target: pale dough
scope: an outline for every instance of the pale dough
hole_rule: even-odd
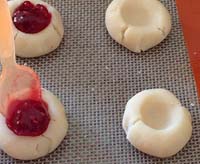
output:
[[[37,159],[38,158],[46,155],[51,152],[55,150],[64,138],[66,134],[68,129],[68,125],[67,120],[65,114],[64,108],[60,101],[50,92],[46,90],[43,90],[42,93],[43,100],[48,103],[50,117],[51,119],[47,130],[40,136],[34,137],[18,136],[11,131],[7,126],[5,122],[5,118],[1,115],[0,116],[0,148],[9,155],[16,159],[27,160]]]
[[[64,31],[63,23],[60,15],[58,11],[47,3],[40,0],[28,0],[34,4],[42,4],[46,6],[49,11],[52,15],[52,19],[51,22],[45,29],[38,33],[32,34],[28,34],[20,31],[16,28],[14,24],[13,25],[15,39],[16,55],[22,57],[36,57],[44,55],[49,53],[56,49],[59,45],[63,37]],[[22,4],[25,0],[11,0],[13,1],[8,1],[8,3],[10,10],[12,16],[14,14],[13,13],[18,6]]]
[[[106,26],[109,33],[112,38],[120,44],[124,46],[130,50],[138,53],[142,51],[145,51],[155,46],[165,39],[169,33],[171,29],[171,17],[167,9],[163,5],[162,3],[157,0],[113,0],[107,9],[105,19]]]
[[[192,129],[191,116],[188,110],[182,106],[179,100],[170,92],[166,90],[162,89],[149,89],[141,92],[137,94],[128,101],[123,118],[123,128],[127,136],[128,141],[134,146],[141,151],[147,154],[162,158],[171,156],[175,154],[181,150],[186,144],[189,140],[192,134]]]

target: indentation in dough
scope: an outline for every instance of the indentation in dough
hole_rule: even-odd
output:
[[[123,5],[121,9],[121,14],[124,20],[129,24],[135,26],[145,26],[152,23],[152,14],[149,10],[149,9],[139,3],[137,2],[139,1],[126,1]]]
[[[158,129],[158,130],[167,128],[174,125],[177,120],[177,119],[174,113],[175,113],[180,110],[179,105],[174,106],[164,100],[158,98],[158,96],[152,96],[145,99],[141,108],[142,121],[148,126],[154,129]]]

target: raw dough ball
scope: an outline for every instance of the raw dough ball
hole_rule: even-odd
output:
[[[134,52],[138,53],[149,49],[155,46],[165,39],[169,33],[171,29],[171,17],[169,13],[165,7],[157,0],[113,0],[109,6],[106,12],[105,22],[108,31],[112,38],[125,47]]]
[[[31,3],[36,4],[41,4],[47,7],[48,11],[52,14],[51,22],[46,28],[38,33],[31,34],[27,33],[25,33],[17,29],[13,23],[13,25],[15,40],[16,55],[22,57],[36,57],[44,55],[49,53],[56,49],[59,45],[63,37],[64,31],[63,23],[61,17],[59,13],[55,8],[44,2],[40,0],[29,0]],[[13,1],[8,1],[8,3],[10,10],[12,16],[17,7],[21,5],[25,0],[11,0]]]
[[[64,138],[68,129],[68,125],[67,120],[65,114],[64,108],[60,101],[50,92],[46,90],[43,90],[42,93],[43,100],[48,104],[49,108],[49,112],[51,119],[49,123],[48,129],[40,136],[34,137],[18,136],[13,133],[7,126],[5,122],[5,118],[1,115],[0,116],[0,146],[3,151],[14,158],[24,160],[30,160],[38,158],[46,155],[56,149],[61,142]]]
[[[189,140],[191,136],[192,132],[191,116],[187,109],[183,107],[178,99],[170,92],[166,90],[162,89],[149,89],[141,92],[137,94],[128,101],[125,112],[123,118],[123,128],[126,133],[128,141],[134,146],[141,151],[147,154],[162,158],[171,156],[175,154],[183,148]]]

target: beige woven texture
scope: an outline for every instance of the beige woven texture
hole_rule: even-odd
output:
[[[101,164],[129,164],[137,163],[145,164],[178,163],[182,164],[191,163],[200,163],[200,112],[193,78],[180,26],[174,1],[170,0],[164,0],[162,1],[169,10],[173,19],[173,25],[172,32],[166,40],[154,48],[144,53],[137,55],[124,48],[111,39],[106,30],[104,22],[105,11],[111,0],[49,0],[48,2],[56,7],[61,13],[64,21],[65,29],[65,35],[61,45],[58,49],[49,55],[43,57],[32,59],[22,59],[18,58],[18,62],[32,67],[40,75],[43,87],[55,93],[61,100],[64,103],[69,121],[69,130],[65,139],[56,151],[41,159],[27,162],[12,159],[1,151],[0,154],[0,164],[19,164],[23,163],[38,164],[92,164],[96,163]],[[122,119],[126,102],[139,91],[150,88],[156,88],[158,87],[165,88],[173,92],[190,111],[193,118],[193,134],[192,138],[183,150],[171,158],[162,160],[143,154],[130,145],[126,139],[126,135],[122,129]]]

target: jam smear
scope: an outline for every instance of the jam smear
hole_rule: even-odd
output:
[[[23,136],[38,136],[44,133],[48,127],[50,119],[50,117],[48,111],[48,105],[43,101],[38,101],[30,99],[26,100],[16,100],[11,102],[8,108],[8,112],[6,120],[7,125],[9,129],[13,131],[16,135]]]
[[[29,1],[24,1],[14,12],[13,17],[12,15],[13,22],[16,28],[21,31],[25,33],[29,33],[31,34],[38,33],[44,29],[50,24],[52,16],[44,5],[40,4],[35,5]]]

